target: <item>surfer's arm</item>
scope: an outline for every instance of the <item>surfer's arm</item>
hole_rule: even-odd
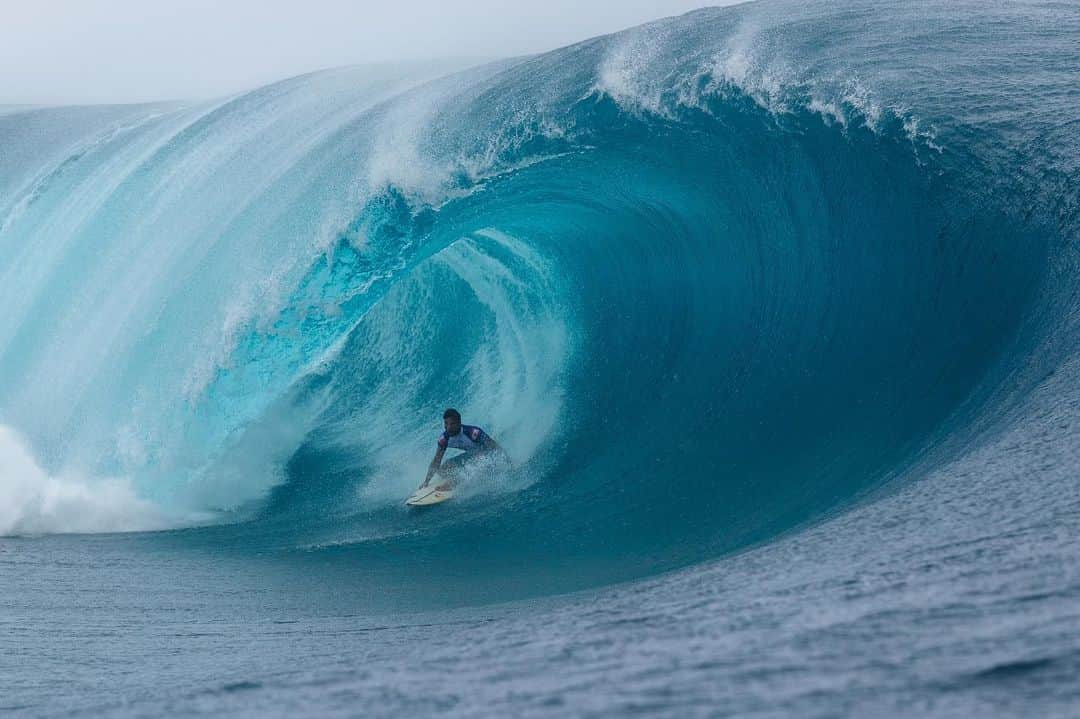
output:
[[[421,486],[427,486],[441,465],[442,459],[446,450],[443,446],[439,446],[431,463],[428,470],[424,481]]]

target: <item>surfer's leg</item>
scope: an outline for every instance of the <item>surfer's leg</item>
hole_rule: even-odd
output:
[[[441,466],[437,472],[440,478],[445,481],[437,488],[442,489],[448,489],[458,480],[469,456],[463,453],[442,462]]]

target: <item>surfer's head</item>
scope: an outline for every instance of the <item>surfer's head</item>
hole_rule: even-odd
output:
[[[455,409],[449,408],[444,411],[443,417],[445,429],[449,435],[456,436],[461,430],[461,414]]]

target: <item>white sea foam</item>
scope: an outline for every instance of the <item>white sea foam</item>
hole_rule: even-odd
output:
[[[0,536],[54,533],[70,533],[136,531],[166,528],[170,523],[154,505],[138,497],[129,482],[121,478],[88,478],[65,473],[50,475],[35,460],[23,439],[10,427],[0,424]]]
[[[886,105],[865,81],[855,76],[812,77],[798,70],[762,35],[761,28],[753,21],[746,21],[737,28],[721,49],[696,68],[672,71],[665,56],[666,44],[674,40],[664,37],[656,28],[642,27],[626,34],[611,47],[600,64],[592,91],[610,97],[626,112],[670,118],[679,107],[712,113],[711,100],[738,92],[772,115],[784,115],[803,109],[820,116],[824,122],[845,130],[858,125],[878,134],[889,119],[899,120],[907,137],[915,144],[940,152],[942,148],[935,142],[937,133],[903,108]]]
[[[655,29],[644,27],[628,35],[617,45],[609,51],[600,66],[594,91],[606,94],[625,110],[632,112],[644,112],[661,116],[668,114],[663,102],[663,85],[656,76],[655,66],[662,47],[661,38],[657,37]]]

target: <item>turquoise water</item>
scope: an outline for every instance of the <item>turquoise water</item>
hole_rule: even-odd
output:
[[[1075,248],[1080,164],[1080,11],[1065,3],[922,4],[761,2],[691,13],[548,53],[469,68],[416,65],[346,68],[305,75],[213,103],[10,109],[0,115],[0,573],[2,709],[28,714],[581,714],[637,711],[661,714],[1069,714],[1076,710],[1077,572]],[[419,513],[401,506],[430,461],[445,405],[488,430],[517,460],[513,472],[470,477],[450,504]]]

